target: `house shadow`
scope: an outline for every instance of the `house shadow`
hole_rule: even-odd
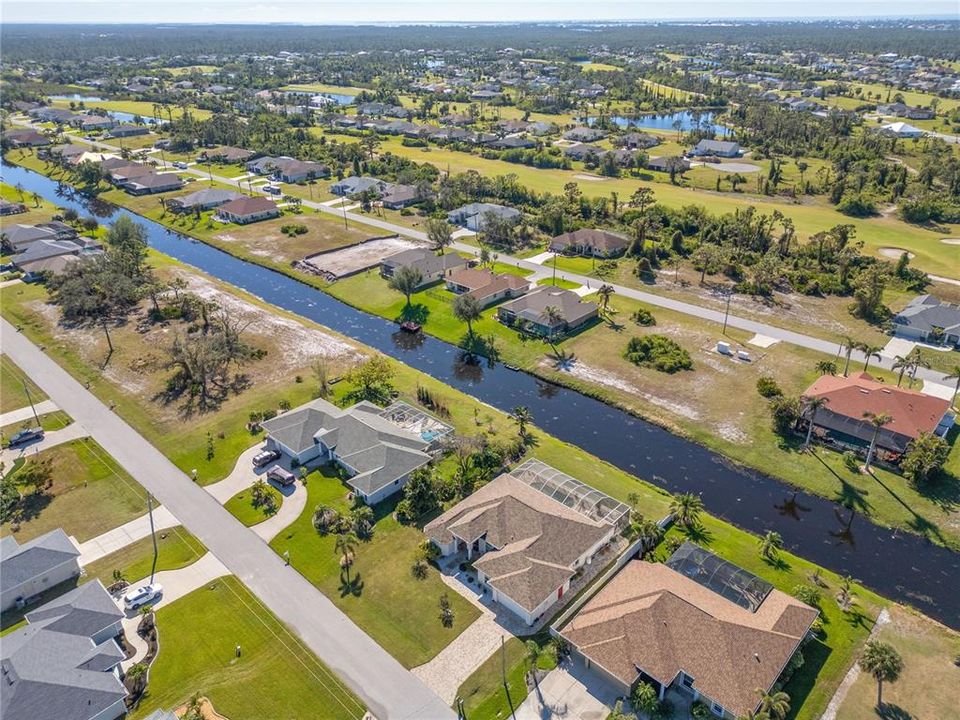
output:
[[[783,689],[791,697],[791,705],[795,707],[802,707],[807,697],[817,686],[821,671],[834,651],[820,639],[816,638],[807,643],[803,648],[804,664],[793,675]]]

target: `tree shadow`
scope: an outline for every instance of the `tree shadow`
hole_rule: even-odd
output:
[[[493,364],[500,360],[500,353],[493,335],[484,337],[475,333],[471,334],[467,332],[459,339],[458,346],[467,353],[474,356],[480,357],[486,360],[489,367],[493,367]]]
[[[422,325],[426,323],[430,314],[430,309],[425,305],[421,303],[411,303],[402,309],[397,321],[400,322],[412,321]]]
[[[877,715],[885,720],[913,720],[914,716],[908,711],[893,703],[885,703],[881,707],[876,709]]]
[[[341,598],[349,596],[361,597],[364,587],[360,572],[354,573],[348,580],[345,572],[341,570],[339,590]]]
[[[714,537],[713,533],[700,523],[697,523],[691,526],[683,528],[682,531],[689,540],[698,544],[705,546],[709,546],[712,542]]]
[[[773,569],[780,571],[790,571],[791,566],[783,557],[778,555],[778,556],[770,558],[763,558],[764,562]]]
[[[32,492],[21,499],[17,503],[15,509],[15,521],[19,524],[27,523],[38,518],[53,500],[53,495],[47,492],[41,490],[36,492]]]
[[[787,517],[799,521],[801,518],[801,513],[806,513],[812,511],[811,507],[802,505],[797,499],[798,491],[794,491],[789,497],[785,498],[781,504],[775,504],[774,507],[781,517]]]

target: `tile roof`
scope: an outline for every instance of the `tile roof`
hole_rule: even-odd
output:
[[[244,196],[226,203],[220,206],[220,212],[227,213],[241,217],[271,211],[277,211],[277,205],[267,198],[258,196],[252,197]]]
[[[778,590],[772,590],[755,612],[739,606],[663,564],[634,560],[629,563],[560,630],[560,634],[590,659],[629,686],[637,679],[640,671],[667,685],[682,671],[694,679],[694,688],[738,717],[756,709],[759,699],[756,688],[771,688],[819,612]]]

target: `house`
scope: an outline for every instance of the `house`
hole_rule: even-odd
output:
[[[77,234],[74,229],[62,223],[55,222],[34,225],[18,224],[8,225],[3,228],[3,249],[16,253],[21,252],[34,243],[40,240],[76,240]]]
[[[475,232],[480,232],[490,216],[494,216],[506,221],[516,223],[521,219],[521,212],[513,208],[491,203],[472,203],[448,212],[448,221],[452,224],[459,225]]]
[[[532,625],[571,590],[571,582],[590,566],[600,550],[609,544],[629,517],[628,507],[536,460],[530,460],[511,472],[500,475],[426,525],[423,531],[444,557],[462,559],[473,564],[481,587],[489,589],[493,600],[513,612],[528,626]],[[563,485],[563,494],[554,494]]]
[[[233,222],[239,224],[247,224],[280,216],[280,210],[274,202],[262,196],[250,197],[243,197],[227,202],[219,207],[217,218],[225,222]]]
[[[446,253],[439,255],[430,248],[412,248],[387,257],[381,261],[380,272],[382,277],[389,278],[401,267],[412,266],[421,272],[422,280],[418,288],[424,287],[443,278],[450,273],[467,266],[467,260],[455,253]]]
[[[265,157],[247,162],[245,166],[248,171],[261,175],[268,175],[283,182],[294,183],[321,177],[329,176],[329,168],[323,164],[310,161],[302,161],[286,156],[279,157]]]
[[[519,328],[535,334],[550,337],[581,327],[599,315],[597,303],[585,302],[574,292],[552,286],[542,286],[524,296],[506,303],[498,308],[498,319],[506,325]],[[552,308],[556,315],[546,312],[548,308]]]
[[[39,122],[50,122],[60,125],[69,123],[74,116],[73,112],[62,108],[44,107],[39,107],[28,112],[29,115]]]
[[[2,139],[5,145],[16,148],[25,147],[38,147],[51,144],[51,140],[45,135],[35,130],[27,129],[22,130],[10,130],[2,133]]]
[[[625,237],[619,234],[599,229],[578,229],[578,230],[562,234],[551,239],[549,246],[550,251],[557,253],[575,254],[587,256],[602,257],[611,257],[624,253],[630,241]]]
[[[535,141],[527,137],[517,136],[507,136],[490,142],[490,147],[501,150],[520,149],[529,149],[534,148],[538,145]]]
[[[13,536],[0,537],[0,575],[3,581],[0,593],[0,611],[6,611],[50,588],[80,575],[79,557],[81,552],[62,529],[58,528],[20,545]]]
[[[155,170],[153,166],[126,161],[126,164],[116,165],[108,168],[101,164],[101,167],[106,173],[111,182],[118,185],[122,185],[126,182],[145,175],[154,174]]]
[[[243,198],[244,195],[236,191],[214,188],[208,188],[179,197],[173,198],[166,201],[166,208],[174,212],[185,213],[203,211],[224,205],[225,203]]]
[[[565,156],[577,161],[589,161],[598,162],[601,157],[608,151],[596,145],[584,143],[578,143],[562,149]]]
[[[82,131],[87,131],[109,129],[117,125],[116,120],[109,116],[93,115],[79,115],[71,118],[70,125]]]
[[[733,719],[756,712],[762,692],[769,692],[803,642],[819,612],[759,578],[687,541],[664,564],[632,559],[557,632],[588,667],[628,695],[640,680],[652,684],[662,700],[668,688],[705,704],[719,717]]]
[[[932,433],[944,438],[954,423],[954,416],[950,410],[950,401],[911,390],[878,382],[866,371],[850,377],[826,375],[819,378],[802,394],[807,397],[827,399],[827,404],[816,411],[813,421],[817,435],[860,448],[869,446],[876,430],[865,413],[888,415],[892,420],[880,429],[877,439],[877,448],[895,461],[906,449],[910,442],[922,433]]]
[[[703,139],[692,149],[687,154],[691,156],[711,156],[731,158],[738,157],[742,154],[738,143],[729,141],[722,141]]]
[[[365,503],[373,505],[401,490],[414,470],[427,464],[431,459],[429,452],[440,435],[449,432],[449,427],[411,408],[403,406],[445,430],[416,430],[392,419],[397,409],[393,406],[385,409],[364,401],[343,410],[320,398],[300,407],[264,422],[263,426],[267,433],[267,447],[279,451],[294,464],[333,462],[344,470],[349,477],[346,482]]]
[[[219,146],[215,148],[203,150],[200,154],[199,159],[212,162],[217,162],[223,164],[236,164],[246,162],[255,155],[254,151],[230,146]]]
[[[926,294],[915,298],[900,312],[893,319],[895,333],[902,337],[938,345],[946,345],[960,348],[960,305],[941,301],[932,295]]]
[[[27,206],[22,202],[16,202],[10,201],[0,198],[0,216],[6,216],[20,214],[28,212]]]
[[[404,208],[424,201],[433,197],[433,190],[428,190],[424,193],[414,185],[394,184],[388,184],[388,185],[382,196],[380,201],[383,207],[390,209],[399,210]]]
[[[42,261],[47,261],[53,258],[72,256],[78,259],[84,249],[80,241],[40,239],[28,246],[22,251],[14,255],[11,259],[12,264],[18,269],[30,276],[34,276],[49,268],[49,262],[44,262],[42,267],[37,265]],[[61,267],[72,261],[62,261],[56,264]]]
[[[475,298],[481,306],[485,307],[503,299],[515,298],[529,292],[531,282],[517,275],[507,274],[495,274],[491,270],[476,268],[465,268],[449,273],[446,277],[445,282],[448,290],[457,294],[468,294]]]
[[[562,137],[567,140],[579,142],[590,143],[598,141],[605,137],[606,133],[599,129],[583,126],[578,126],[564,133]]]
[[[134,124],[122,124],[113,128],[107,133],[107,137],[112,138],[121,138],[137,136],[149,134],[150,131],[148,127]]]
[[[48,158],[52,160],[60,160],[75,165],[82,161],[77,159],[89,154],[89,149],[85,146],[70,144],[64,144],[46,148],[38,152],[41,157]]]
[[[141,175],[120,183],[124,190],[133,195],[142,195],[159,193],[177,190],[183,187],[183,180],[175,173],[152,173]]]
[[[341,196],[351,196],[358,195],[365,192],[372,192],[379,197],[387,187],[388,183],[377,178],[365,176],[351,176],[330,184],[330,190],[333,194]]]
[[[660,143],[660,139],[650,134],[637,132],[630,132],[621,136],[615,137],[612,141],[615,146],[633,149],[648,149],[657,145]]]
[[[886,124],[881,127],[879,131],[882,134],[893,137],[904,138],[918,138],[924,135],[924,131],[914,126],[902,121]]]
[[[99,580],[95,579],[26,614],[27,625],[5,635],[0,646],[0,665],[3,691],[0,695],[0,715],[6,720],[114,720],[126,714],[125,700],[127,692],[121,680],[120,665],[125,656],[116,638],[122,634],[122,614]]]
[[[677,172],[682,173],[688,171],[692,167],[690,162],[684,158],[679,156],[664,156],[662,157],[649,158],[646,164],[646,169],[662,172],[669,172],[671,167],[675,168]]]

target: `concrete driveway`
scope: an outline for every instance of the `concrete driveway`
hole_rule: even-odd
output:
[[[545,676],[539,683],[539,692],[535,688],[515,711],[515,720],[605,720],[616,703],[617,698],[622,697],[622,691],[585,666],[581,660],[575,659],[565,663]]]

